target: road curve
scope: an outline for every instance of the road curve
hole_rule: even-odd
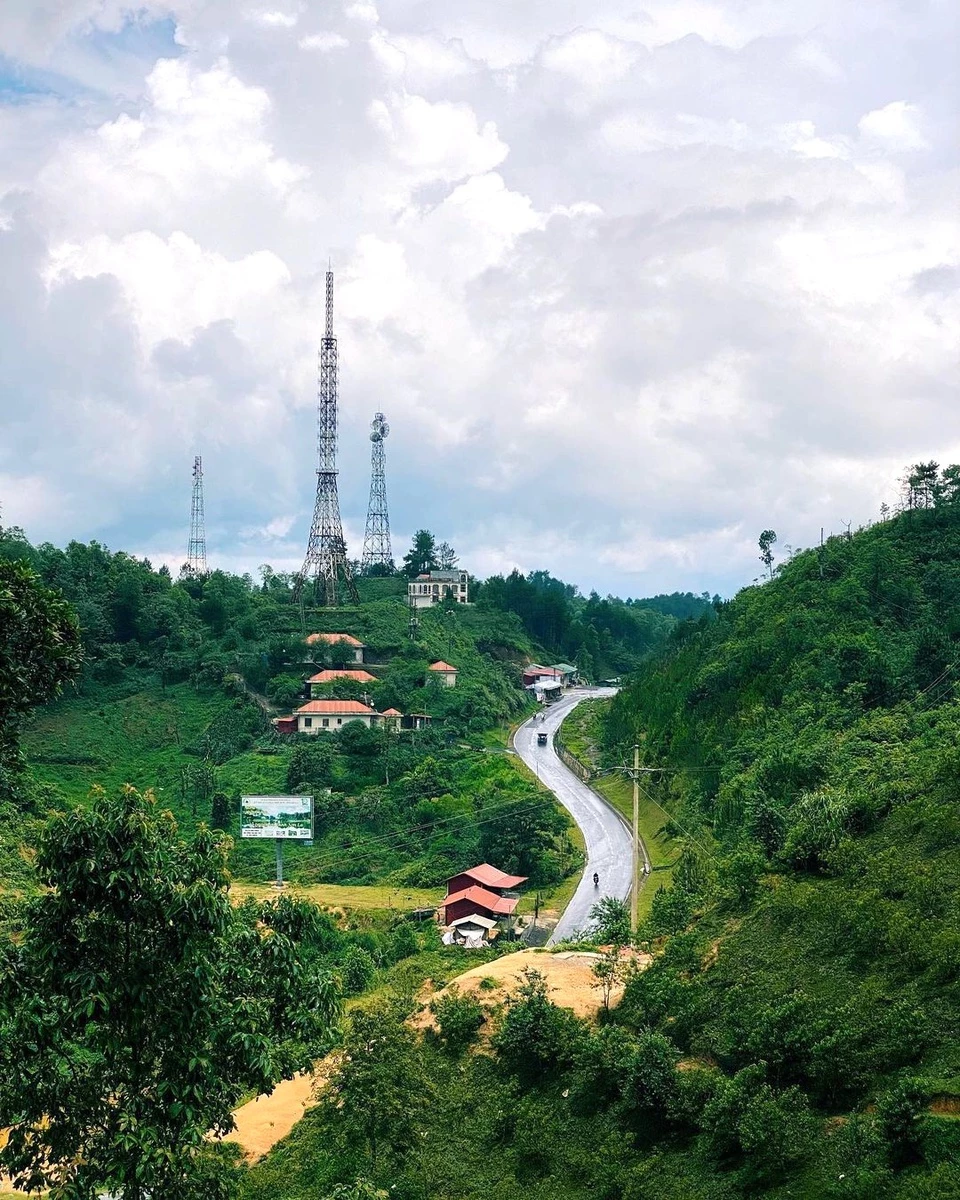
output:
[[[549,939],[550,943],[565,939],[576,931],[589,927],[589,910],[604,894],[626,900],[630,890],[631,876],[631,839],[629,827],[622,817],[564,765],[554,750],[553,738],[563,720],[577,704],[586,699],[604,698],[616,694],[613,688],[578,688],[568,693],[559,701],[543,710],[543,723],[539,713],[519,727],[514,736],[514,747],[518,755],[569,812],[581,830],[586,844],[587,860],[580,884]],[[537,747],[537,734],[545,731],[550,739],[547,746]],[[599,888],[594,888],[593,873],[599,874]]]

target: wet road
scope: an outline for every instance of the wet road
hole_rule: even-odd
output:
[[[601,896],[609,895],[626,900],[630,889],[631,865],[631,841],[629,828],[624,819],[565,766],[553,749],[553,736],[563,720],[581,700],[614,696],[615,688],[580,688],[567,693],[564,698],[544,710],[545,718],[541,724],[538,714],[517,729],[514,739],[514,746],[519,756],[554,794],[580,827],[586,843],[587,861],[580,884],[552,934],[550,942],[562,940],[577,930],[589,927],[589,911]],[[537,747],[537,733],[546,731],[550,740],[547,746]],[[599,887],[594,887],[592,877],[595,872],[599,875]]]

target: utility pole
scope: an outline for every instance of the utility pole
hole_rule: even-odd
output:
[[[639,873],[639,768],[639,747],[636,743],[633,748],[633,789],[632,860],[631,913],[631,932],[635,937],[638,927]]]

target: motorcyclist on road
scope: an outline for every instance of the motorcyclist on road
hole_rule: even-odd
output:
[[[597,872],[593,873],[593,881],[595,888],[599,886],[599,876]]]

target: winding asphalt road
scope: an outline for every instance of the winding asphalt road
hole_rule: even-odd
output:
[[[514,736],[514,747],[518,755],[569,812],[583,833],[586,845],[587,861],[580,884],[549,939],[550,943],[565,939],[576,931],[589,927],[589,911],[600,897],[607,895],[626,900],[630,890],[631,876],[631,839],[629,827],[622,817],[564,765],[555,752],[552,739],[563,720],[577,704],[586,699],[604,698],[615,694],[615,688],[579,688],[568,693],[559,701],[545,709],[543,723],[539,713],[519,727]],[[537,734],[545,731],[550,739],[547,746],[537,747]],[[599,888],[593,886],[593,873],[599,874]]]

